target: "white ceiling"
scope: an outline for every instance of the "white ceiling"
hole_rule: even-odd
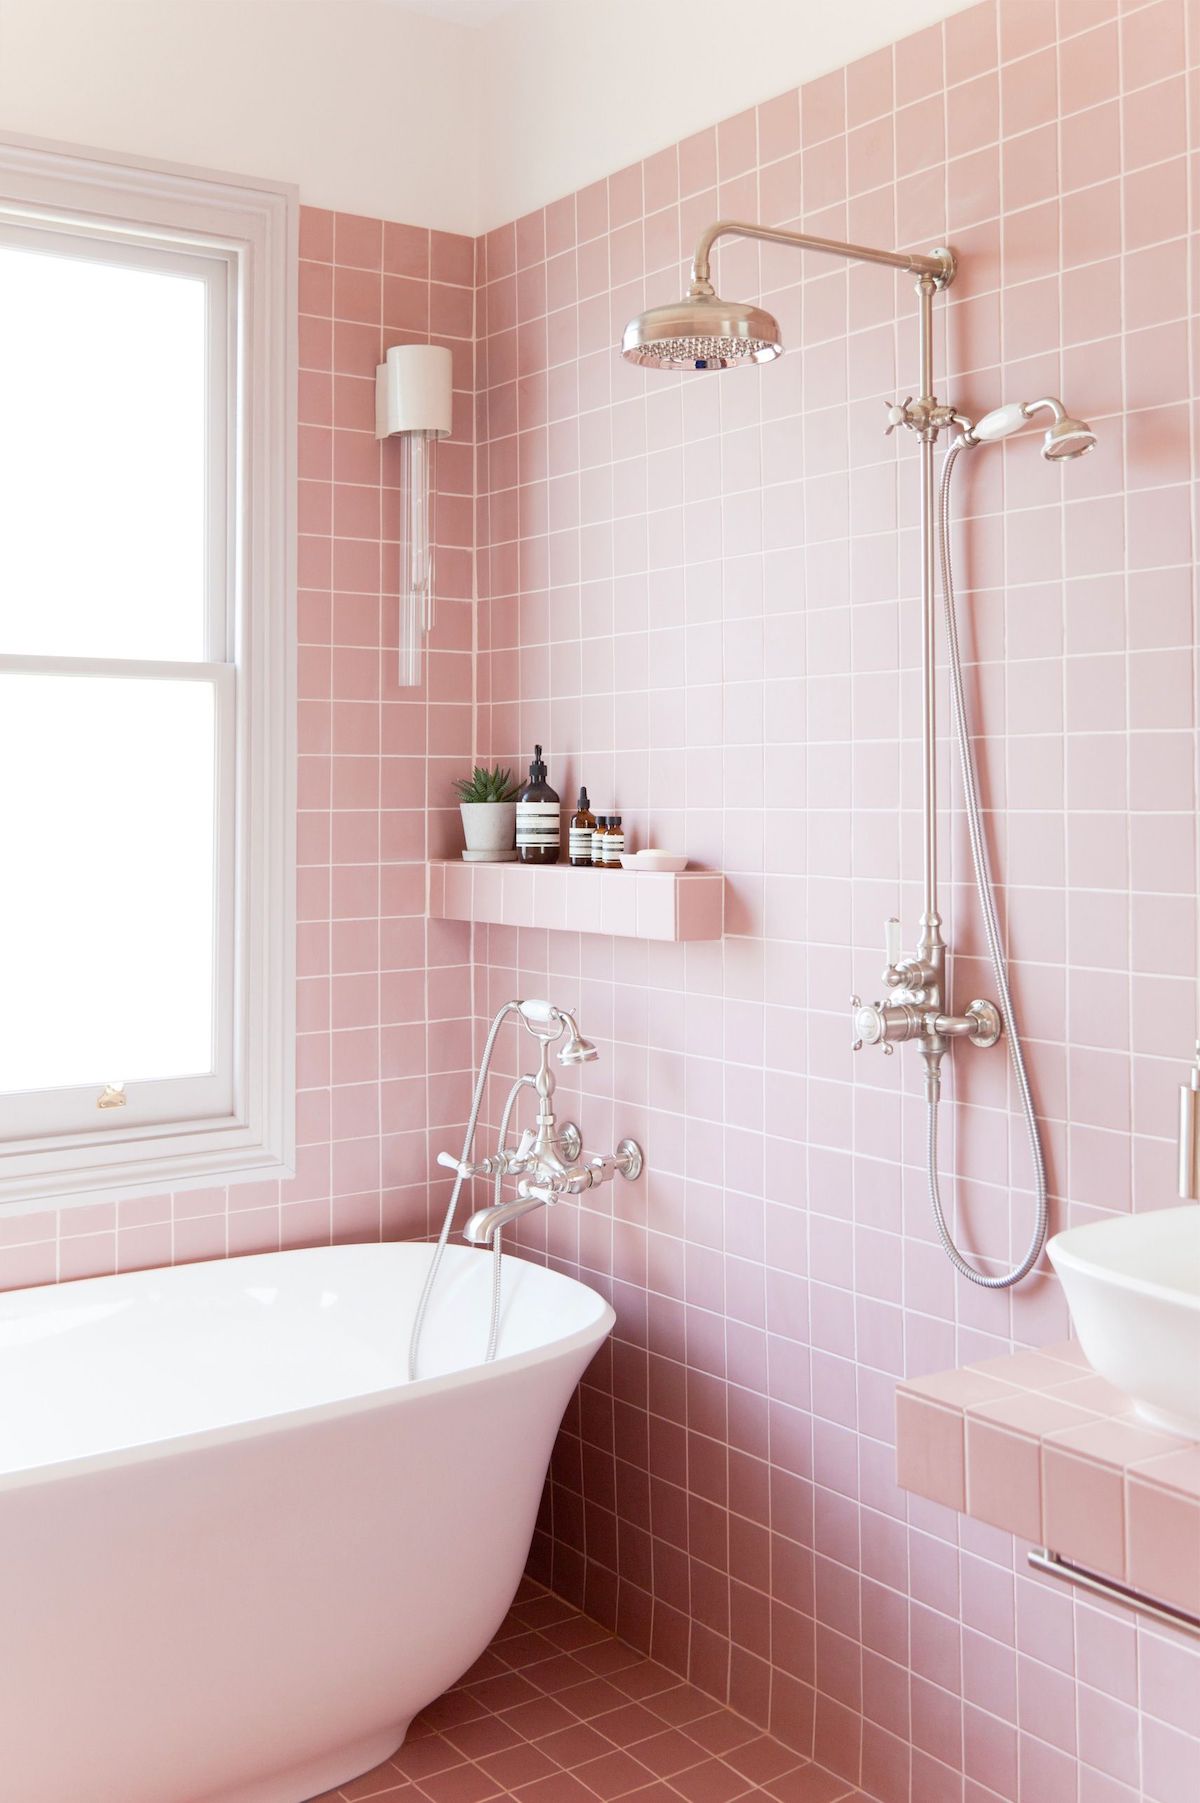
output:
[[[512,9],[521,0],[392,0],[392,4],[398,5],[406,10],[420,12],[449,23],[478,28]]]
[[[730,0],[0,0],[0,121],[7,130],[212,168],[293,181],[313,205],[472,234],[513,219],[718,121],[973,3],[953,0],[754,0],[752,27],[732,30]]]

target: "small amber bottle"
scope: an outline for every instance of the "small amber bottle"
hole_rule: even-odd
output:
[[[591,843],[591,862],[594,867],[602,867],[604,862],[604,846],[608,825],[608,818],[604,816],[599,816],[596,821]]]
[[[621,859],[624,851],[625,839],[622,824],[622,818],[619,814],[609,817],[608,829],[603,842],[604,864],[606,868],[621,868]]]
[[[592,864],[592,841],[597,822],[589,807],[586,787],[581,787],[576,811],[571,819],[569,829],[569,862],[574,867],[586,867]]]

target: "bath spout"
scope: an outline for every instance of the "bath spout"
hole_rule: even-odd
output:
[[[468,1244],[476,1246],[491,1246],[497,1233],[516,1220],[536,1209],[545,1205],[547,1198],[540,1194],[522,1196],[510,1202],[486,1207],[478,1211],[469,1218],[463,1230],[463,1237]]]

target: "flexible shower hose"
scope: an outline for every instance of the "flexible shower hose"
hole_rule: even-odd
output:
[[[419,1298],[409,1345],[408,1372],[410,1382],[416,1379],[420,1343],[429,1302],[448,1241],[464,1180],[460,1171],[455,1178],[440,1232]],[[482,1056],[464,1137],[461,1164],[469,1163],[486,1082],[499,1030],[511,1009],[511,1004],[506,1004],[497,1013],[491,1025]],[[500,1272],[499,1255],[499,1235],[497,1235],[492,1314],[493,1327],[489,1342],[489,1359],[494,1353],[494,1341],[498,1326],[499,1305],[498,1296]],[[505,1123],[508,1117],[518,1084],[514,1088],[505,1109]]]
[[[502,1295],[502,1261],[501,1252],[502,1230],[497,1230],[493,1237],[493,1275],[491,1313],[485,1362],[492,1362],[495,1358],[499,1336]],[[518,1077],[511,1087],[502,1111],[497,1143],[498,1152],[502,1152],[506,1144],[513,1108],[523,1087],[535,1087],[534,1081],[528,1074]],[[504,1167],[498,1166],[494,1176],[492,1206],[498,1206],[501,1200]]]
[[[938,536],[948,649],[952,704],[974,873],[995,984],[1005,1024],[1010,1059],[1020,1098],[1035,1177],[1036,1211],[1033,1235],[1025,1255],[1017,1265],[997,1275],[984,1273],[962,1256],[952,1238],[944,1215],[938,1176],[938,1099],[931,1095],[928,1105],[928,1189],[936,1227],[945,1253],[962,1276],[985,1289],[1009,1289],[1027,1275],[1039,1258],[1047,1231],[1047,1184],[1042,1146],[1001,939],[966,708],[953,581],[950,517],[950,483],[961,445],[956,443],[947,451],[940,484]]]

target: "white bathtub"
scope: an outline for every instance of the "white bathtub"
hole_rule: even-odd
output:
[[[401,1244],[296,1251],[0,1294],[0,1788],[16,1803],[300,1803],[378,1763],[402,1740],[412,1715],[446,1688],[481,1652],[504,1616],[521,1576],[554,1437],[570,1394],[615,1319],[604,1299],[578,1283],[522,1261],[505,1259],[505,1309],[497,1363],[481,1366],[488,1318],[490,1255],[451,1246],[429,1314],[420,1381],[405,1381],[408,1332],[431,1247]]]

